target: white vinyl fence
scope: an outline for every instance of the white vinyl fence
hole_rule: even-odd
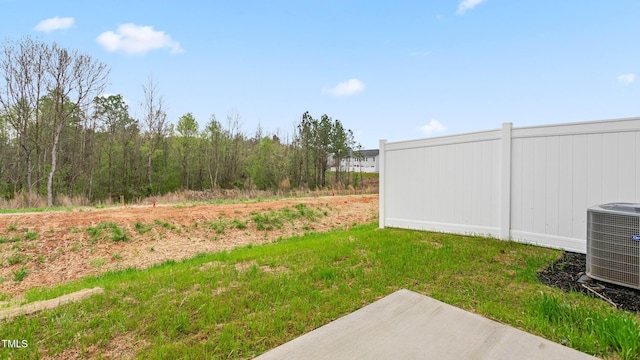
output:
[[[514,128],[510,122],[497,130],[391,143],[380,140],[380,227],[394,227],[468,234],[479,234],[579,252],[586,252],[586,213],[589,206],[611,202],[640,202],[640,118]]]

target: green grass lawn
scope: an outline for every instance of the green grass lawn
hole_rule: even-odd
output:
[[[0,357],[35,359],[47,356],[67,357],[78,353],[90,357],[122,356],[147,359],[250,358],[358,309],[401,288],[406,288],[597,356],[636,359],[640,354],[640,333],[637,316],[610,308],[604,301],[544,286],[536,279],[536,272],[560,258],[560,251],[492,239],[394,229],[378,230],[376,223],[351,228],[349,232],[341,231],[297,237],[262,246],[248,246],[228,252],[201,255],[182,262],[169,262],[144,270],[126,270],[89,278],[56,288],[34,290],[27,294],[28,301],[47,299],[84,288],[103,287],[106,292],[81,302],[4,322],[0,326],[0,339],[27,340],[28,347],[20,349],[0,349]]]

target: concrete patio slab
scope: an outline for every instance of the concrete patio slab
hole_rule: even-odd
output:
[[[565,360],[596,359],[591,356],[539,337],[441,302],[423,295],[403,289],[365,307],[280,346],[256,358],[260,360],[281,359],[474,359],[561,359]]]

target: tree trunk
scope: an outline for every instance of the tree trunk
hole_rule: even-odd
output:
[[[147,162],[147,178],[149,190],[150,193],[152,190],[152,151],[150,150],[148,151]],[[151,145],[152,144],[148,145],[151,146]]]
[[[93,203],[92,194],[93,176],[93,166],[91,163],[89,166],[89,171],[88,190],[88,200],[90,204]]]
[[[123,157],[122,162],[123,160],[122,177],[122,192],[125,196],[125,198],[128,194],[127,165],[127,158],[126,153],[127,155],[126,143],[127,142],[123,141],[122,149]]]
[[[113,193],[113,146],[111,140],[110,141],[109,145],[108,162],[108,195],[109,199],[112,199]]]
[[[25,183],[29,197],[28,202],[28,206],[30,206],[29,202],[32,195],[32,160],[31,149],[29,149],[27,143],[28,139],[21,135],[21,147],[24,151],[26,163],[26,183]]]
[[[32,164],[32,158],[31,153],[30,151],[26,153],[26,156],[27,178],[26,182],[27,188],[28,197],[27,198],[27,207],[31,207],[32,189],[31,182],[32,184],[32,172],[31,168]]]
[[[52,148],[51,153],[51,167],[48,178],[47,183],[47,206],[52,208],[53,204],[53,196],[52,192],[53,180],[56,169],[57,161],[57,148],[62,128],[62,123],[60,123],[55,130]]]

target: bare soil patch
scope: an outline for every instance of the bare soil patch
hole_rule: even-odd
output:
[[[70,212],[59,212],[4,214],[0,215],[0,239],[6,239],[0,245],[0,294],[19,296],[30,288],[55,285],[112,270],[132,267],[143,268],[169,260],[179,260],[191,257],[199,253],[219,251],[249,244],[261,244],[311,231],[326,231],[337,228],[347,228],[354,224],[375,221],[378,216],[378,195],[352,195],[286,199],[228,204],[215,204],[147,205],[131,207],[95,208],[80,208]],[[312,220],[303,217],[290,222],[285,220],[282,227],[259,231],[251,219],[253,215],[278,211],[286,207],[292,208],[301,203],[321,215]],[[106,223],[114,223],[127,234],[127,241],[116,241],[106,238],[96,240],[86,229]],[[246,228],[240,229],[229,225],[223,230],[210,225],[215,222],[228,221],[238,220],[246,224]],[[20,282],[15,275],[22,269],[28,273]],[[37,234],[29,238],[28,232]]]
[[[585,273],[586,269],[586,255],[584,254],[569,252],[565,252],[561,258],[546,269],[538,273],[538,277],[544,284],[558,288],[568,292],[575,291],[583,293],[587,295],[599,298],[611,304],[620,309],[632,312],[640,313],[640,291],[630,288],[600,281],[592,279],[583,284],[578,281]]]

